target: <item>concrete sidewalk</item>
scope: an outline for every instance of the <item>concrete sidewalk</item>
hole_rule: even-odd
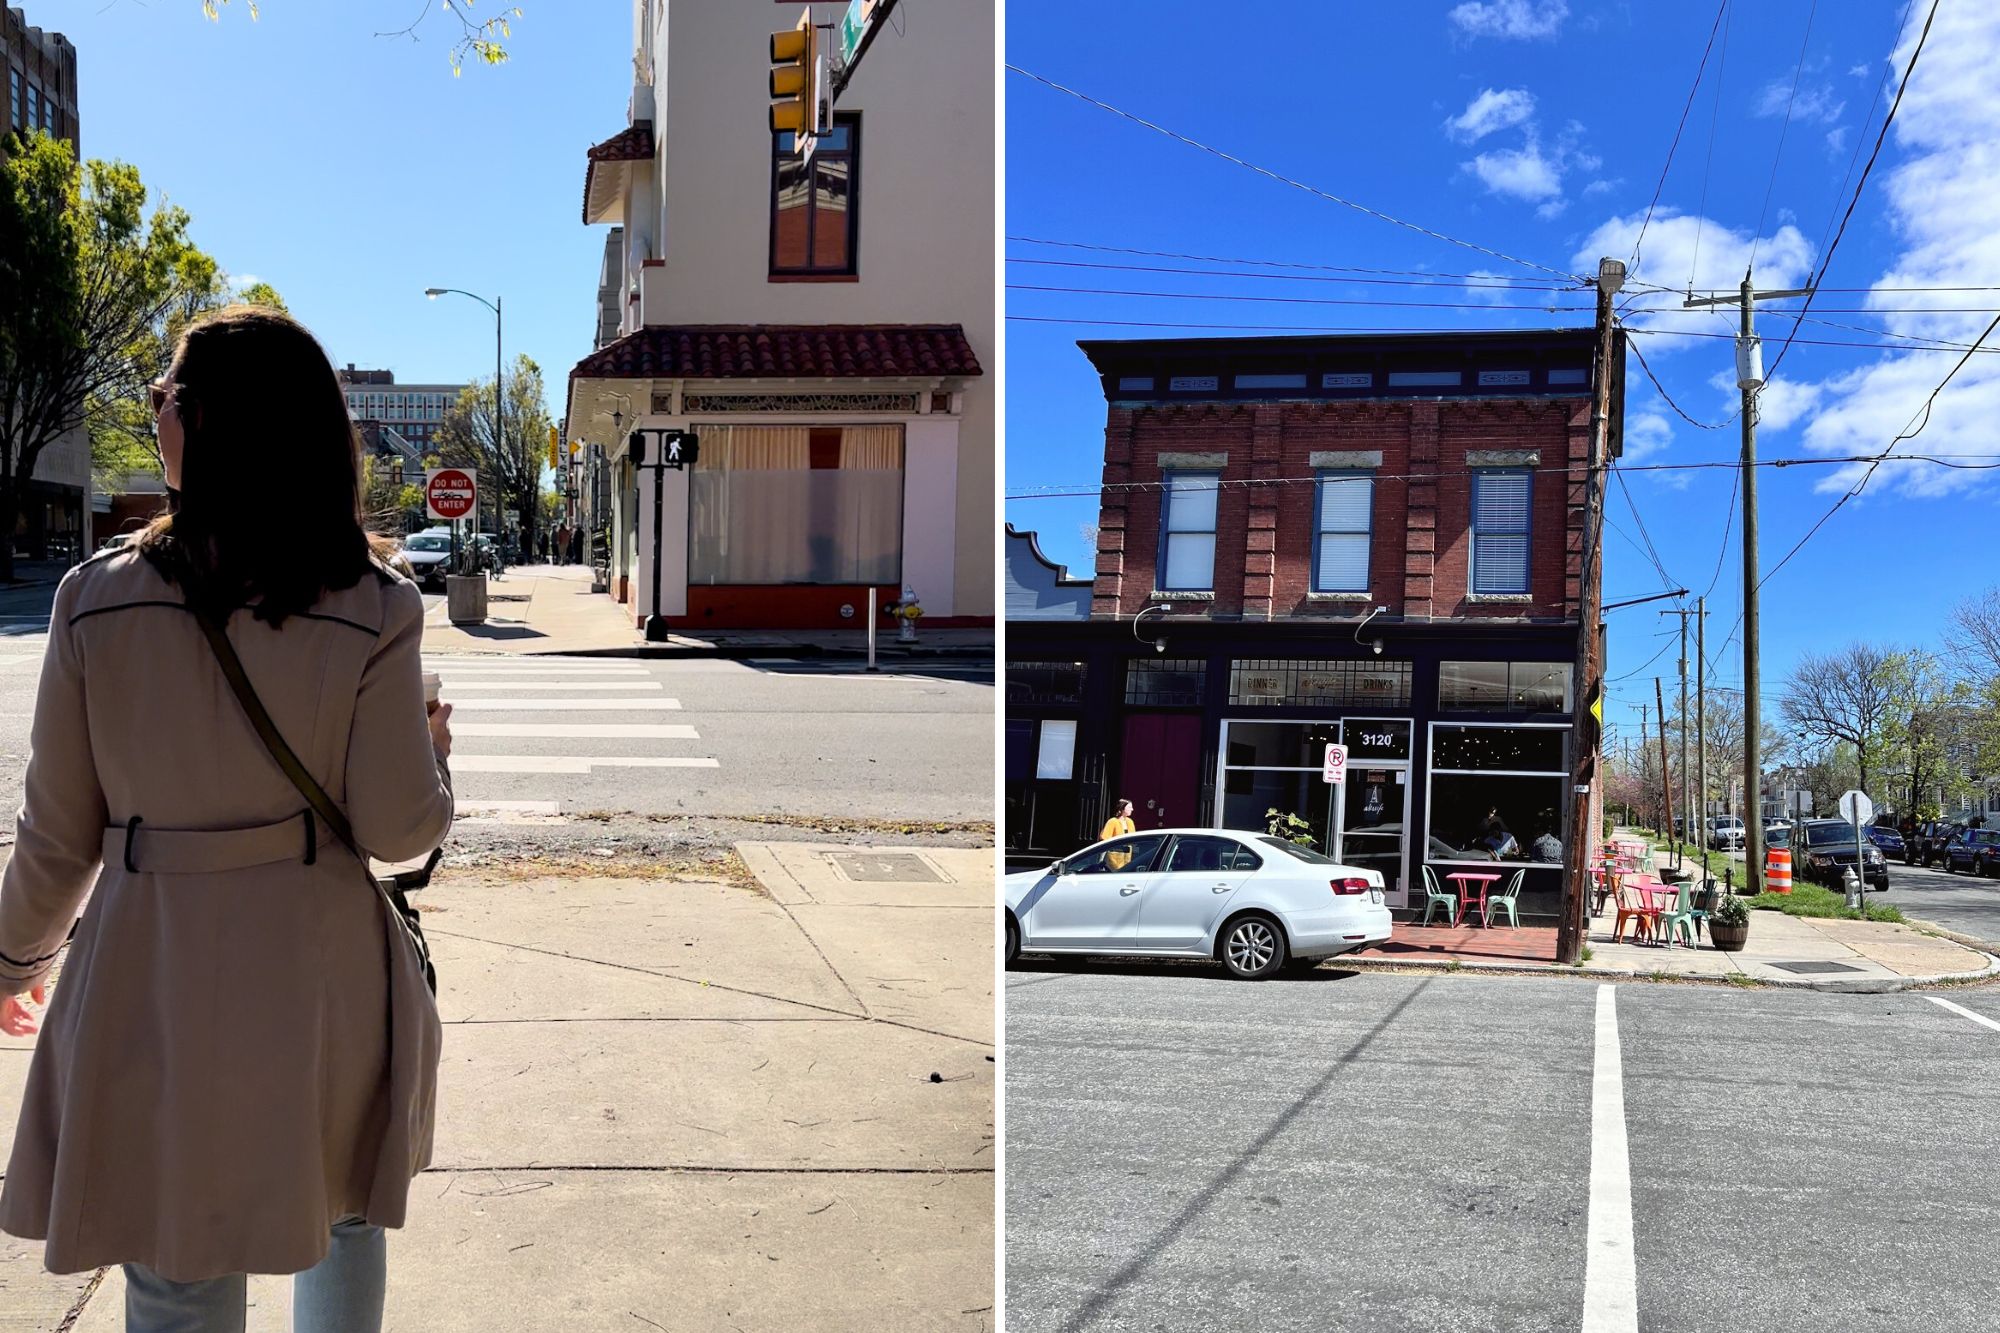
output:
[[[1600,978],[1734,980],[1784,987],[1873,992],[2000,975],[2000,959],[1938,933],[1908,924],[1789,916],[1773,910],[1753,910],[1745,949],[1724,953],[1702,936],[1697,947],[1636,942],[1628,929],[1625,940],[1612,941],[1615,919],[1609,911],[1589,922],[1587,959],[1580,968],[1557,964],[1555,929],[1433,925],[1398,922],[1394,939],[1385,947],[1329,961],[1327,967],[1576,975]]]
[[[717,631],[700,634],[674,633],[664,642],[649,642],[635,625],[632,609],[590,589],[591,570],[581,566],[531,566],[512,569],[501,579],[489,581],[488,620],[480,626],[452,625],[442,600],[430,611],[425,628],[425,650],[441,654],[566,654],[679,657],[804,656],[866,657],[866,630],[862,628],[807,631]],[[992,655],[995,639],[992,629],[921,630],[917,645],[896,644],[894,627],[878,628],[877,657],[884,662],[934,656]]]
[[[993,1329],[994,1325],[994,928],[991,849],[866,849],[755,843],[739,848],[759,883],[630,878],[453,878],[419,895],[439,968],[446,1033],[435,1166],[413,1184],[409,1225],[393,1236],[387,1328],[444,1330]],[[0,1328],[56,1329],[73,1314],[76,1333],[113,1333],[123,1327],[121,1274],[56,1278],[40,1271],[40,1246],[8,1239],[0,1247]],[[252,1279],[252,1333],[289,1330],[289,1278]],[[3,1131],[11,1134],[28,1058],[23,1049],[0,1051]]]

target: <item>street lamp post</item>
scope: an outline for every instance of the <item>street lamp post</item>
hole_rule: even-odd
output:
[[[504,407],[501,298],[497,296],[491,301],[465,290],[433,287],[426,289],[425,295],[432,300],[443,294],[464,295],[484,305],[496,315],[496,367],[494,437],[496,468],[503,447],[504,431]],[[501,501],[496,476],[493,490],[496,519],[494,535],[496,542],[500,540],[504,524],[500,507]]]

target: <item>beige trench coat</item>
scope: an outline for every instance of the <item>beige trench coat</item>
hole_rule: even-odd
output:
[[[347,851],[306,817],[307,805],[259,741],[179,591],[136,553],[118,552],[74,569],[58,590],[38,695],[17,844],[0,886],[0,990],[19,994],[44,977],[88,896],[36,1047],[0,1203],[0,1229],[46,1242],[46,1267],[61,1274],[137,1261],[174,1280],[303,1270],[326,1255],[331,1221],[355,1213],[386,1227],[402,1225],[410,1177],[429,1163],[441,1027],[406,936]],[[421,599],[413,585],[370,576],[275,630],[239,610],[227,627],[252,683],[283,736],[349,818],[360,845],[385,861],[419,858],[443,841],[453,815],[452,791],[429,743],[420,675]]]

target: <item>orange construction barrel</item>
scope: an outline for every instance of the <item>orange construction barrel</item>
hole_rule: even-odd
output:
[[[1765,872],[1765,891],[1789,895],[1792,891],[1792,857],[1789,849],[1772,848],[1767,850],[1767,860]]]

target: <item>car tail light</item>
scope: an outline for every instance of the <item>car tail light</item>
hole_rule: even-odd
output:
[[[1355,877],[1331,880],[1329,885],[1336,896],[1345,896],[1362,895],[1368,893],[1372,887],[1366,879]]]

